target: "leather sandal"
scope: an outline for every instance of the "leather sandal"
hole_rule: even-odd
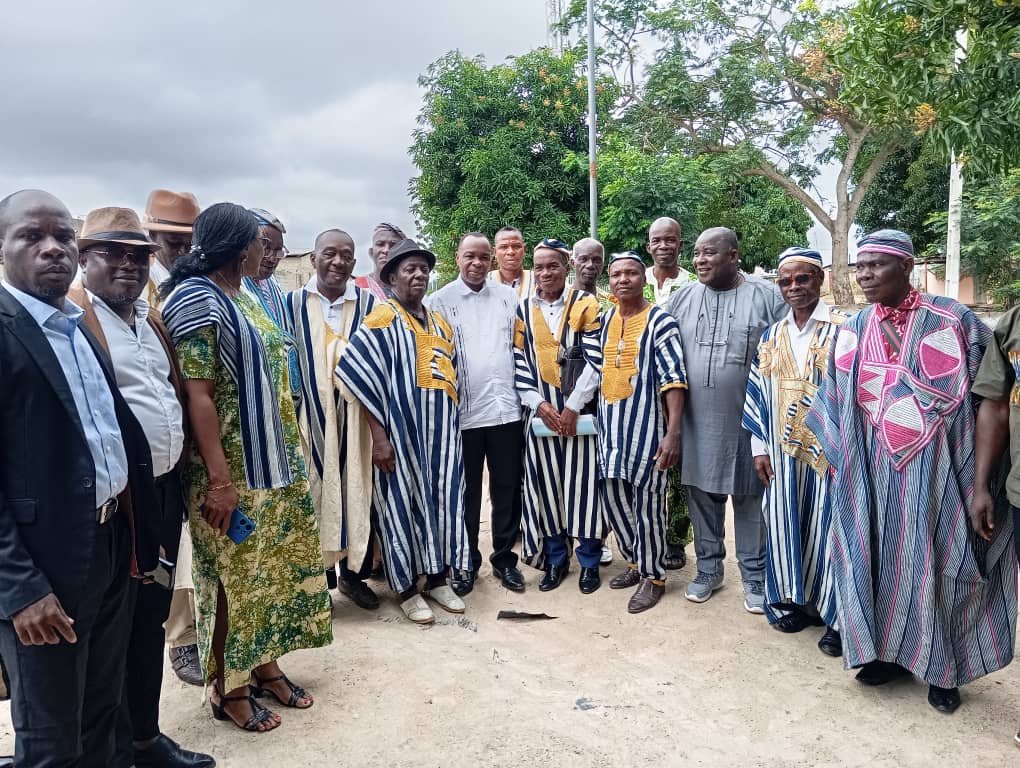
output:
[[[215,703],[210,696],[210,705],[214,719],[221,721],[231,721],[239,728],[246,731],[259,733],[271,731],[278,727],[279,723],[274,724],[271,728],[263,729],[258,726],[273,720],[273,713],[256,701],[249,686],[249,694],[240,696],[224,696],[218,687],[214,687],[215,691],[221,701]],[[232,701],[247,701],[253,713],[243,725],[238,724],[225,710],[224,703]]]
[[[303,705],[297,704],[300,700],[308,698],[307,690],[292,683],[286,675],[282,673],[272,678],[260,679],[253,670],[252,675],[255,684],[252,688],[252,695],[261,699],[271,695],[282,706],[299,709],[309,709],[314,702]],[[265,687],[266,684],[283,681],[290,691],[290,698],[286,702],[272,689]]]

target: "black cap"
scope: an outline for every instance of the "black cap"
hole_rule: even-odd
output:
[[[419,256],[425,258],[431,271],[436,266],[436,256],[431,252],[419,246],[414,240],[406,238],[394,245],[389,252],[389,259],[381,270],[380,276],[384,283],[389,283],[392,272],[396,270],[400,262],[412,256]]]

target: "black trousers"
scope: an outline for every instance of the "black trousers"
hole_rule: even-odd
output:
[[[355,581],[365,581],[371,574],[373,567],[375,543],[378,539],[378,527],[374,507],[371,512],[370,531],[367,550],[363,562],[359,564],[351,563],[347,557],[342,558],[338,564],[338,575],[340,580],[349,583]],[[356,565],[356,570],[351,567]]]
[[[159,735],[159,706],[163,678],[165,635],[164,625],[169,615],[173,591],[155,583],[149,584],[134,582],[132,586],[129,617],[130,631],[126,655],[126,670],[123,699],[117,728],[117,758],[110,768],[130,768],[134,763],[133,741],[149,741]],[[160,519],[161,538],[169,560],[175,560],[184,506],[184,496],[177,471],[171,471],[155,480],[159,509],[151,511]]]
[[[491,503],[491,531],[493,552],[489,559],[493,566],[501,569],[517,565],[518,557],[513,548],[521,526],[524,435],[522,421],[502,425],[462,430],[463,454],[465,477],[465,520],[472,557],[472,570],[478,572],[482,561],[479,545],[480,516],[482,493],[483,465],[487,463],[489,472],[489,488]]]
[[[72,645],[62,640],[58,645],[26,646],[19,642],[12,621],[0,621],[0,654],[4,659],[11,685],[12,717],[15,733],[15,764],[20,768],[109,768],[113,763],[117,722],[123,691],[129,618],[131,540],[126,520],[121,515],[97,528],[93,556],[83,594],[73,614],[77,642]]]

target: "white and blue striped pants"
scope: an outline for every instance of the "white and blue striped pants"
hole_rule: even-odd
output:
[[[637,485],[623,479],[607,478],[599,481],[605,515],[616,537],[620,552],[626,560],[637,568],[642,577],[662,580],[666,578],[665,558],[666,546],[665,536],[666,522],[665,496],[662,482],[651,485]]]

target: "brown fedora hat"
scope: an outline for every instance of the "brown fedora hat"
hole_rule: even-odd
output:
[[[86,216],[77,242],[80,250],[93,245],[112,243],[131,246],[145,247],[156,251],[159,246],[152,242],[144,230],[137,214],[131,209],[116,207],[104,207],[89,212]]]
[[[149,231],[187,233],[192,233],[194,222],[201,210],[196,198],[192,193],[180,193],[158,188],[150,193],[146,206],[144,217],[145,229]]]

